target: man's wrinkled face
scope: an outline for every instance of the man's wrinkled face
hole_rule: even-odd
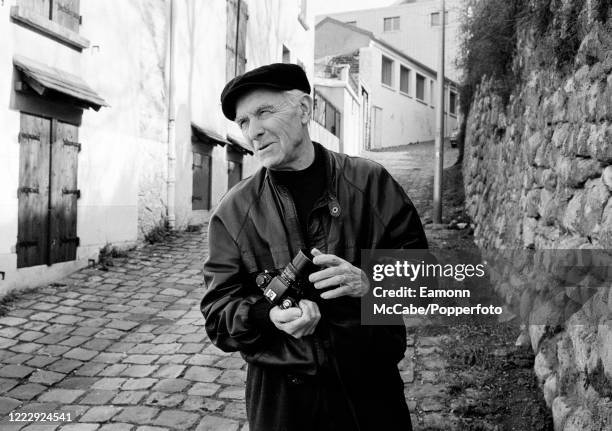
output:
[[[300,161],[303,152],[299,148],[304,138],[304,118],[303,111],[299,105],[292,103],[288,96],[282,93],[265,89],[256,89],[241,97],[236,104],[236,117],[235,121],[239,126],[245,139],[250,142],[260,163],[267,168],[278,170],[292,170],[299,169]]]

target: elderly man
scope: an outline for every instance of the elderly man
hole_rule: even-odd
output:
[[[361,326],[360,321],[360,299],[369,289],[368,280],[359,267],[361,249],[427,248],[427,241],[416,210],[402,189],[381,165],[365,159],[335,153],[310,140],[308,128],[312,106],[309,83],[303,70],[296,65],[272,64],[253,70],[235,78],[226,85],[221,96],[222,108],[226,117],[236,122],[263,167],[230,190],[211,216],[209,228],[209,255],[204,268],[207,288],[201,307],[206,320],[206,329],[213,343],[224,351],[240,351],[247,363],[246,406],[251,431],[382,430],[412,430],[397,364],[403,357],[406,345],[406,335],[404,326]],[[291,307],[283,308],[268,300],[276,295],[262,292],[270,278],[287,266],[301,250],[311,251],[315,268],[307,274],[302,294]]]

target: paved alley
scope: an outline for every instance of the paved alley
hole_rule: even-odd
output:
[[[164,243],[147,246],[129,253],[128,257],[115,259],[106,272],[96,268],[84,269],[50,286],[20,295],[5,307],[9,309],[0,320],[0,412],[3,418],[0,426],[1,430],[155,431],[168,430],[227,431],[246,430],[244,397],[245,363],[238,354],[225,354],[211,345],[205,333],[199,303],[203,293],[201,270],[206,248],[206,233],[179,233]],[[446,370],[448,359],[442,354],[455,335],[444,333],[432,334],[411,328],[406,356],[400,365],[416,430],[437,429],[459,429],[460,420],[452,414],[453,400],[449,395],[452,380]],[[429,198],[421,190],[430,189],[433,146],[423,144],[412,153],[369,153],[396,174],[421,212],[426,212]],[[10,422],[10,412],[64,413],[71,422]],[[428,232],[433,242],[448,241],[456,233]],[[478,391],[473,390],[467,402],[478,397]]]

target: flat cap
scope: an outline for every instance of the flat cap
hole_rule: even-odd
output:
[[[239,98],[251,90],[259,88],[267,88],[275,90],[282,91],[297,89],[309,94],[311,90],[310,84],[304,71],[300,66],[294,64],[274,63],[254,69],[236,77],[229,81],[224,88],[221,94],[222,111],[227,118],[233,121],[236,116],[236,104]]]

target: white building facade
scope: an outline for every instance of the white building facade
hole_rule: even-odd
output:
[[[400,0],[387,7],[350,11],[325,15],[316,17],[317,24],[327,16],[372,32],[376,38],[387,42],[421,63],[433,69],[438,69],[439,38],[441,17],[439,0]],[[464,5],[464,0],[446,0],[445,31],[445,76],[456,82],[460,79],[460,74],[456,64],[460,44],[459,37],[461,9]]]
[[[436,71],[410,57],[392,45],[378,38],[371,32],[339,21],[328,16],[316,25],[315,44],[315,62],[317,70],[349,66],[348,73],[359,85],[355,92],[361,98],[361,131],[359,135],[362,150],[378,149],[435,140],[435,107],[438,102],[435,94],[437,77]],[[456,83],[448,79],[445,83],[445,135],[448,137],[457,124],[457,113],[458,105]]]
[[[302,65],[312,80],[314,26],[306,16],[306,0],[215,0],[199,1],[107,0],[103,1],[11,0],[0,5],[0,168],[0,294],[12,289],[42,284],[88,264],[106,244],[127,246],[143,239],[151,231],[167,223],[177,229],[204,222],[228,188],[258,168],[235,125],[223,117],[218,96],[226,82],[235,74],[284,59]],[[314,125],[320,139],[333,147],[338,139]]]

